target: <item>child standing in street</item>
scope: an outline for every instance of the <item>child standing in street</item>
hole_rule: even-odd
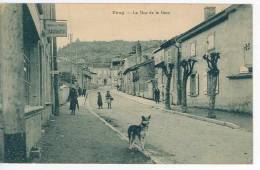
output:
[[[110,91],[107,91],[106,97],[106,101],[108,105],[108,109],[111,109],[111,105],[113,98],[110,93]]]

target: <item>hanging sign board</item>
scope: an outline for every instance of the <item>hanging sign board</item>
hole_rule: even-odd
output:
[[[65,22],[59,22],[50,20],[46,20],[45,25],[46,29],[45,30],[46,32],[46,36],[49,37],[67,37],[67,23]]]

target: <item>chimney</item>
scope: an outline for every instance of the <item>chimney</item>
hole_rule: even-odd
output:
[[[204,20],[208,20],[208,19],[216,14],[216,7],[205,7],[204,10]]]
[[[142,61],[141,62],[142,58],[141,60],[142,54],[142,50],[140,42],[138,41],[136,45],[136,50],[137,56],[138,60],[137,58],[138,63],[141,63]]]

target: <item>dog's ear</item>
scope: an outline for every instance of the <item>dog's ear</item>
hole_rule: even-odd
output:
[[[151,117],[151,115],[149,115],[148,118],[149,120]]]
[[[143,115],[142,118],[143,122],[145,119],[145,117]]]

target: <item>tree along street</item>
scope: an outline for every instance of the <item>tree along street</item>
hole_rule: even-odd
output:
[[[112,103],[112,109],[107,109],[106,103],[104,103],[103,109],[97,109],[96,99],[97,97],[97,91],[89,92],[89,104],[91,105],[86,104],[86,107],[94,111],[119,130],[126,135],[128,126],[132,124],[139,124],[141,120],[141,115],[147,115],[151,114],[151,121],[145,147],[151,154],[163,163],[233,163],[252,163],[253,151],[253,143],[252,132],[248,132],[242,129],[232,129],[228,127],[218,125],[166,112],[138,103],[115,93],[111,93],[114,99]],[[104,101],[104,98],[106,90],[100,90]]]

